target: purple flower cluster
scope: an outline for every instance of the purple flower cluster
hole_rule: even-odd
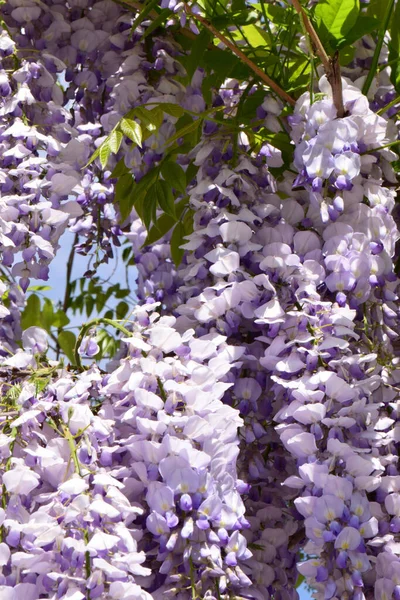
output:
[[[377,147],[393,140],[394,131],[371,111],[357,88],[345,82],[344,98],[348,116],[338,120],[330,96],[311,105],[306,97],[301,98],[291,121],[296,142],[295,164],[301,172],[289,189],[290,175],[275,183],[259,159],[249,159],[244,145],[236,169],[220,164],[229,158],[206,139],[196,151],[197,182],[190,191],[192,207],[196,208],[195,228],[186,245],[186,264],[180,268],[183,283],[178,292],[185,300],[178,308],[178,331],[193,327],[199,336],[215,330],[246,347],[242,368],[231,373],[236,385],[225,394],[225,402],[238,407],[244,419],[240,460],[253,487],[245,503],[249,520],[259,524],[263,514],[277,523],[285,515],[287,522],[275,552],[255,554],[249,563],[253,579],[262,594],[290,592],[290,583],[265,568],[265,561],[286,557],[286,574],[291,564],[288,546],[297,549],[289,538],[302,540],[300,514],[304,519],[307,553],[321,557],[299,567],[327,599],[345,593],[356,600],[370,596],[374,588],[373,567],[379,548],[391,547],[395,525],[391,516],[380,510],[373,496],[387,498],[387,479],[396,472],[396,454],[391,454],[394,424],[393,407],[385,408],[396,388],[395,353],[392,342],[397,336],[397,282],[391,262],[398,233],[391,214],[395,192],[381,183],[394,180],[389,163],[395,156],[389,151],[377,151]],[[286,469],[290,474],[284,483],[296,491],[274,493],[274,484]],[[248,536],[257,549],[262,546],[251,531]],[[278,513],[271,511],[277,495],[280,501]],[[274,421],[280,442],[274,438],[271,431]],[[274,469],[267,456],[273,451]],[[256,563],[260,559],[259,578]]]
[[[52,373],[40,393],[32,382],[14,386],[13,410],[3,416],[4,428],[1,437],[1,455],[5,462],[3,474],[3,507],[1,511],[1,556],[3,571],[0,581],[1,592],[6,598],[16,584],[32,598],[108,598],[133,597],[142,599],[164,597],[171,588],[186,589],[192,587],[200,595],[217,590],[224,596],[227,590],[248,585],[249,580],[239,565],[251,555],[241,531],[249,526],[240,494],[248,488],[236,475],[238,448],[237,429],[242,423],[237,410],[222,403],[221,398],[232,384],[226,381],[226,375],[232,367],[239,366],[243,349],[227,345],[224,337],[218,334],[194,338],[193,330],[181,335],[175,330],[173,317],[159,317],[156,304],[137,308],[132,336],[124,339],[128,349],[127,356],[111,374],[104,376],[95,366],[77,376],[55,365],[45,374]],[[36,353],[45,351],[45,332],[39,328],[24,331],[24,350],[19,353],[20,364],[35,366]]]

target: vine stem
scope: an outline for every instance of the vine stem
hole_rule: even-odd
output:
[[[82,368],[81,358],[78,351],[84,337],[87,331],[92,327],[97,325],[104,324],[108,325],[122,332],[125,336],[131,337],[133,333],[115,321],[107,318],[102,317],[94,319],[84,324],[81,329],[77,338],[74,350],[74,356],[76,364],[78,368]]]
[[[71,455],[74,465],[75,472],[80,476],[82,476],[80,468],[80,466],[78,458],[74,439],[71,433],[68,428],[63,428],[63,430],[64,436],[68,443]]]
[[[77,243],[79,238],[78,234],[75,234],[74,240],[71,248],[69,256],[67,261],[66,278],[66,283],[62,309],[65,314],[70,306],[71,294],[71,289],[72,285],[71,278],[75,254],[75,247]],[[57,361],[60,355],[60,347],[57,338],[54,336],[52,336],[56,344],[57,351],[56,356]],[[59,328],[57,333],[60,334],[63,328]]]
[[[379,58],[383,43],[385,34],[391,17],[395,2],[393,0],[389,0],[383,22],[379,34],[374,53],[371,66],[366,79],[363,86],[362,91],[363,95],[367,95],[378,67]]]
[[[381,109],[377,111],[377,114],[381,116],[382,115],[391,108],[397,104],[399,104],[400,102],[400,96],[397,96],[397,97]]]
[[[76,233],[73,242],[68,259],[67,263],[66,278],[66,284],[64,297],[63,304],[63,311],[66,312],[69,307],[69,305],[71,294],[71,284],[72,286],[71,278],[73,265],[75,254],[75,247],[78,242],[79,237]]]
[[[292,0],[292,4],[302,20],[304,27],[309,36],[311,43],[322,63],[329,83],[330,83],[332,90],[333,101],[337,111],[337,115],[340,119],[345,116],[345,111],[343,101],[342,84],[339,61],[339,54],[337,51],[333,57],[329,57],[312,23],[298,0]]]
[[[186,13],[198,21],[209,31],[226,46],[244,63],[281,98],[293,106],[295,105],[295,100],[286,92],[260,68],[252,61],[234,44],[222,34],[210,23],[203,17],[193,12],[190,7],[185,3],[184,5]]]

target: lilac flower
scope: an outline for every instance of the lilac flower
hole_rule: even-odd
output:
[[[91,358],[100,352],[100,347],[92,336],[85,336],[82,340],[78,351],[81,356],[86,356]]]

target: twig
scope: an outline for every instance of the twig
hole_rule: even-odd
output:
[[[295,105],[295,100],[288,94],[274,81],[252,61],[235,45],[231,42],[203,17],[192,12],[191,8],[185,3],[184,6],[186,12],[196,20],[198,21],[226,46],[243,62],[280,97],[291,105]]]
[[[66,312],[69,307],[71,296],[71,276],[75,253],[75,247],[78,241],[78,234],[75,234],[74,240],[71,249],[68,259],[67,263],[66,278],[66,285],[64,298],[63,305],[63,312]]]
[[[333,101],[336,108],[338,117],[345,117],[345,111],[343,103],[342,84],[339,61],[339,54],[337,51],[333,57],[329,57],[324,48],[320,39],[311,22],[300,3],[299,0],[292,0],[292,4],[302,20],[304,27],[308,34],[312,45],[316,53],[320,59],[324,67],[327,78],[331,86],[332,90]]]
[[[326,71],[328,71],[330,67],[330,59],[323,46],[312,24],[301,5],[299,0],[292,0],[292,3],[295,9],[300,16],[302,20],[304,26],[309,36],[316,53],[320,58]]]

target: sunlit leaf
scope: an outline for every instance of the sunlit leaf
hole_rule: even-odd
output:
[[[106,140],[101,146],[99,151],[99,155],[101,166],[104,170],[106,166],[111,153],[111,149],[108,144]]]
[[[123,138],[122,132],[116,130],[111,133],[111,134],[108,141],[108,146],[111,152],[115,154],[118,152]]]
[[[360,11],[359,0],[320,0],[317,4],[315,10],[315,17],[319,27],[323,31],[329,36],[337,40],[343,39],[356,23]]]
[[[124,118],[120,121],[119,125],[123,134],[135,143],[136,145],[141,146],[142,142],[142,131],[140,125],[135,120]]]
[[[57,339],[58,343],[61,349],[70,361],[71,363],[75,364],[74,354],[74,350],[76,342],[76,336],[70,331],[63,331],[59,333]]]

